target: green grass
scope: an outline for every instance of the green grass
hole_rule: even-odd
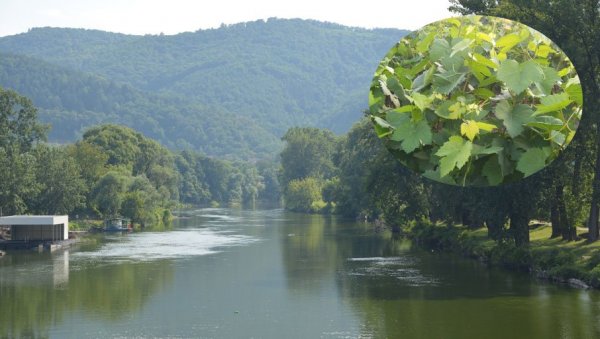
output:
[[[444,251],[452,251],[483,260],[493,265],[506,267],[510,269],[529,271],[552,280],[564,282],[572,278],[578,279],[595,288],[600,288],[600,242],[589,243],[583,238],[576,241],[564,241],[560,237],[551,239],[551,226],[540,222],[532,226],[530,232],[530,247],[517,247],[510,242],[499,243],[487,237],[487,228],[470,230],[463,226],[459,225],[451,227],[441,224],[432,224],[426,221],[411,223],[406,232],[419,246]],[[586,233],[586,229],[578,229],[579,234]]]
[[[75,231],[84,231],[88,230],[92,227],[100,227],[103,225],[103,221],[101,220],[84,219],[76,220],[72,219],[70,220],[69,221],[69,229]]]

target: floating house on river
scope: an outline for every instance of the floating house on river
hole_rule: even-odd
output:
[[[15,245],[22,244],[22,247],[33,247],[41,244],[65,241],[69,239],[68,224],[69,220],[67,215],[54,216],[50,215],[16,215],[0,217],[0,226],[8,227],[10,231],[10,240],[3,242],[6,247],[20,247]]]

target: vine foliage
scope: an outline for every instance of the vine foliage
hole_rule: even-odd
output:
[[[542,169],[555,159],[573,138],[581,117],[583,103],[582,88],[575,69],[568,57],[552,42],[538,31],[517,22],[495,17],[474,15],[447,19],[430,24],[402,39],[391,49],[378,66],[370,88],[369,102],[371,119],[378,136],[384,140],[386,146],[402,164],[433,180],[461,186],[473,185],[484,186],[497,185],[522,179]]]

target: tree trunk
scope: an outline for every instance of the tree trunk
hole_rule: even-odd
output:
[[[493,213],[490,217],[486,219],[485,223],[487,227],[488,231],[488,237],[494,240],[499,241],[502,237],[503,230],[505,221],[504,217],[499,214],[501,213]]]
[[[554,197],[550,211],[550,216],[552,229],[552,233],[550,238],[555,238],[561,235],[560,228],[560,214],[558,205],[555,198]]]
[[[529,235],[529,219],[526,213],[523,213],[523,211],[515,210],[517,211],[511,211],[510,218],[510,230],[514,240],[516,246],[520,247],[528,245],[530,240]]]
[[[599,213],[600,193],[600,123],[598,123],[596,133],[596,158],[593,182],[592,198],[588,222],[588,241],[593,242],[598,240],[599,236],[599,232],[598,217]]]
[[[559,226],[563,240],[571,241],[576,239],[576,229],[569,221],[566,205],[564,197],[564,185],[560,184],[557,184],[555,193],[556,195],[555,199],[558,210],[558,216]]]

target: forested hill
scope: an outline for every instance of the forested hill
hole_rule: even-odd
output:
[[[99,76],[65,69],[40,60],[23,56],[0,53],[0,86],[11,88],[29,97],[39,109],[40,120],[52,125],[49,135],[50,141],[63,143],[80,138],[85,130],[90,126],[103,123],[116,123],[129,126],[173,149],[194,149],[208,154],[222,156],[228,155],[240,158],[255,158],[278,151],[279,141],[277,137],[249,118],[231,113],[217,107],[209,107],[196,103],[190,103],[176,97],[149,93],[138,90],[129,85],[107,80]]]
[[[189,104],[200,104],[204,107],[215,107],[237,116],[252,119],[278,140],[291,125],[308,125],[329,128],[339,133],[347,131],[366,107],[369,82],[378,63],[387,51],[406,31],[387,29],[368,30],[309,20],[269,19],[174,35],[156,35],[134,36],[92,30],[53,28],[35,28],[26,33],[0,38],[0,52],[29,56],[69,70],[97,75],[120,84],[126,84],[139,91],[159,94],[163,97],[177,97]],[[178,145],[180,136],[165,133],[169,145]],[[219,121],[215,126],[234,134],[241,132]],[[143,132],[156,137],[156,133],[144,126],[132,126]],[[0,86],[13,87],[9,80],[3,78]],[[35,99],[39,94],[20,91]],[[224,145],[222,140],[208,140],[219,145]],[[120,115],[113,111],[105,111],[107,115]],[[146,113],[151,116],[155,114],[154,109]]]

